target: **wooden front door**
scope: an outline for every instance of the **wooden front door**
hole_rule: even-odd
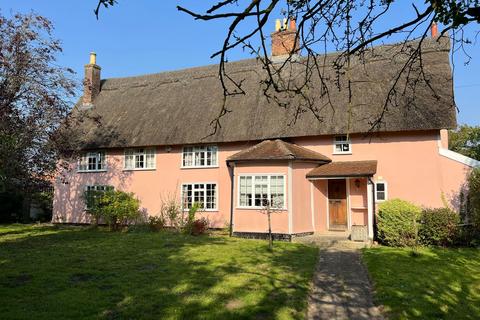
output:
[[[347,225],[347,208],[346,185],[346,179],[332,179],[328,181],[329,220],[329,230],[346,230],[348,226]]]

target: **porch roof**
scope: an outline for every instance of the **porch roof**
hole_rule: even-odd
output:
[[[372,176],[376,173],[377,167],[377,160],[367,160],[365,161],[355,161],[333,162],[321,165],[311,170],[306,176],[308,178],[318,178],[341,177],[361,177]]]
[[[324,155],[292,143],[289,143],[279,139],[274,140],[266,140],[239,152],[227,158],[227,162],[246,161],[271,160],[286,160],[309,161],[316,161],[326,163],[331,162],[331,159]]]

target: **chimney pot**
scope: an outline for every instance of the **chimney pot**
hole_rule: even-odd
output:
[[[85,65],[85,74],[83,83],[84,85],[83,104],[87,106],[93,105],[93,101],[98,95],[100,91],[100,79],[101,69],[96,63],[96,55],[93,51],[90,54],[89,64]]]
[[[96,54],[95,52],[91,52],[90,55],[90,60],[89,64],[94,65],[96,64]]]
[[[438,36],[438,27],[436,22],[433,22],[431,26],[431,37],[433,38],[437,38]]]
[[[289,24],[289,29],[293,31],[296,30],[296,23],[295,19],[290,19]]]

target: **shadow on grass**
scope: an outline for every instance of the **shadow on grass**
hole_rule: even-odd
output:
[[[378,248],[365,250],[363,256],[375,285],[377,301],[383,304],[393,319],[480,319],[480,251],[476,249],[445,249],[439,248],[421,249],[418,257],[412,257],[408,249]]]
[[[317,248],[284,243],[276,243],[274,253],[269,253],[266,242],[260,241],[207,236],[195,237],[169,233],[116,233],[88,230],[73,232],[69,230],[60,230],[56,233],[0,243],[0,295],[6,298],[0,309],[3,319],[27,317],[34,313],[37,319],[66,318],[73,319],[85,318],[116,319],[231,319],[304,319],[307,295],[317,255]],[[29,302],[25,303],[27,293]]]

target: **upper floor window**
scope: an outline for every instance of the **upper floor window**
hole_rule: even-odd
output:
[[[350,138],[346,135],[339,135],[334,137],[334,154],[347,154],[352,152],[351,143],[351,142]]]
[[[217,146],[192,146],[183,148],[182,167],[214,167],[218,166],[218,150]]]
[[[129,170],[155,169],[156,167],[155,158],[156,160],[155,153],[155,148],[137,148],[135,149],[125,149],[125,156],[124,169]]]
[[[78,171],[81,172],[87,172],[104,171],[106,170],[105,157],[105,152],[101,151],[97,151],[99,152],[89,152],[82,154],[79,160],[78,167]]]
[[[204,209],[213,211],[217,209],[217,185],[214,183],[195,183],[191,184],[182,184],[182,189],[183,209],[190,209],[194,203],[198,203]]]
[[[243,175],[239,177],[239,207],[254,208],[260,208],[269,205],[278,208],[284,208],[285,204],[285,177],[282,175]]]
[[[382,182],[376,182],[375,185],[375,199],[378,203],[379,202],[387,200],[387,183],[384,181],[380,181]]]

